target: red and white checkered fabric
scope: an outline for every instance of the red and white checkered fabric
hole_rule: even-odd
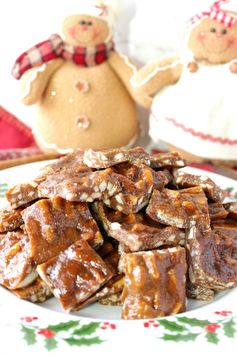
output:
[[[12,70],[12,74],[16,79],[20,79],[23,74],[28,70],[32,68],[37,67],[41,65],[46,62],[50,61],[54,59],[59,58],[72,61],[76,64],[84,67],[93,66],[100,64],[107,60],[109,53],[114,49],[114,45],[112,41],[110,41],[107,43],[102,43],[96,46],[92,47],[82,47],[69,45],[63,41],[61,37],[57,34],[53,34],[49,39],[38,44],[33,47],[27,51],[21,54],[16,61]]]
[[[205,18],[209,18],[215,20],[216,20],[224,25],[225,27],[230,28],[233,26],[236,21],[236,17],[226,11],[221,9],[221,7],[229,2],[229,0],[221,0],[215,2],[208,11],[204,11],[197,14],[191,18],[189,22],[192,25],[201,20]]]

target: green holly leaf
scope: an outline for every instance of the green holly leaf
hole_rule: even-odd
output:
[[[193,341],[196,339],[199,334],[197,333],[189,333],[185,334],[165,334],[160,338],[166,341],[184,342]]]
[[[237,199],[237,192],[235,192],[233,198],[236,199]]]
[[[205,337],[209,343],[217,344],[219,343],[219,339],[216,333],[212,332],[207,332],[209,333],[206,333]]]
[[[96,331],[100,325],[100,323],[98,322],[91,322],[91,323],[84,325],[77,329],[76,328],[73,332],[73,335],[83,336],[90,335]]]
[[[27,342],[27,345],[34,345],[36,343],[36,339],[35,330],[24,326],[23,324],[21,327],[21,331],[22,331],[24,335],[23,339]]]
[[[54,338],[49,338],[44,340],[45,344],[44,343],[45,348],[49,351],[53,350],[57,348],[57,344],[58,344],[56,339]]]
[[[227,322],[223,323],[223,327],[224,333],[227,337],[234,338],[236,331],[235,325],[236,325],[233,319],[228,320]]]
[[[64,322],[54,325],[50,325],[46,328],[49,329],[55,332],[67,331],[80,325],[80,321],[67,321],[69,322],[66,322],[62,323]]]
[[[72,337],[73,338],[64,338],[65,341],[71,346],[89,346],[97,344],[101,344],[103,341],[98,337],[87,338],[83,337],[77,339]]]
[[[6,192],[8,188],[8,184],[7,183],[3,183],[1,184],[0,185],[0,197],[5,197],[5,192]]]
[[[182,332],[186,330],[188,329],[183,325],[181,325],[177,322],[170,321],[165,319],[161,319],[157,322],[161,325],[166,329],[173,332]]]
[[[194,327],[195,326],[202,327],[202,328],[207,325],[211,323],[207,320],[201,320],[196,318],[180,317],[179,317],[177,318],[179,322],[187,324]]]

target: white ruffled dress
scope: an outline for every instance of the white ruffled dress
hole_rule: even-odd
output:
[[[206,158],[215,159],[237,160],[237,74],[233,74],[230,70],[230,63],[210,66],[201,64],[200,63],[197,72],[191,73],[187,67],[187,64],[183,66],[183,71],[181,77],[177,83],[165,88],[155,96],[151,110],[150,121],[150,136],[157,144],[160,140],[173,145],[195,155]]]

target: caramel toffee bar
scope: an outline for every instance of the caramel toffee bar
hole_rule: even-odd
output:
[[[54,295],[59,301],[63,308],[68,311],[75,310],[88,298],[104,285],[113,275],[112,273],[105,263],[93,249],[92,249],[87,242],[82,239],[79,240],[57,256],[42,264],[37,267],[37,271],[41,277],[51,289]]]
[[[208,211],[207,200],[202,188],[200,187],[195,187],[191,188],[179,190],[180,191],[165,189],[161,192],[156,190],[154,190],[149,204],[146,211],[149,216],[154,220],[161,223],[166,225],[175,226],[181,228],[185,228],[189,226],[190,219],[192,219],[194,215],[207,215]]]
[[[29,252],[29,238],[23,231],[19,230],[20,231],[9,232],[1,236],[0,243],[0,284],[10,289],[15,289],[25,287],[30,284],[36,279],[37,275],[34,264]]]
[[[184,311],[186,302],[185,291],[185,276],[187,268],[185,254],[185,249],[181,247],[167,249],[124,254],[121,259],[120,268],[125,274],[125,284],[122,296],[123,309],[122,310],[122,317],[125,319],[138,319],[158,317],[176,313]]]
[[[82,237],[89,241],[94,247],[98,247],[103,243],[103,239],[97,226],[89,211],[87,204],[83,203],[74,203],[64,200],[59,197],[55,197],[53,200],[45,199],[40,200],[24,210],[23,217],[25,224],[25,229],[29,237],[30,243],[30,256],[32,257],[36,264],[42,263],[55,256]]]
[[[12,292],[18,297],[22,299],[27,300],[34,303],[40,303],[44,302],[49,298],[53,296],[53,295],[50,289],[46,283],[39,277],[37,277],[37,278],[33,283],[26,287],[18,289],[13,290]]]
[[[176,227],[171,227],[162,225],[151,220],[143,213],[124,215],[123,213],[109,209],[101,203],[98,202],[93,205],[94,210],[97,214],[98,218],[103,224],[105,230],[109,236],[117,240],[129,248],[130,251],[134,251],[154,249],[163,246],[174,246],[185,243],[185,233]]]
[[[0,233],[8,232],[9,231],[13,231],[20,227],[23,223],[23,220],[21,214],[22,209],[19,209],[15,210],[6,210],[0,211]]]

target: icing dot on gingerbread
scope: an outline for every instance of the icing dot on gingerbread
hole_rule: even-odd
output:
[[[51,91],[51,96],[53,96],[53,97],[57,95],[56,91]]]
[[[85,115],[80,115],[82,116],[78,116],[76,119],[76,123],[77,127],[83,130],[88,129],[90,125],[90,122],[89,118]]]

